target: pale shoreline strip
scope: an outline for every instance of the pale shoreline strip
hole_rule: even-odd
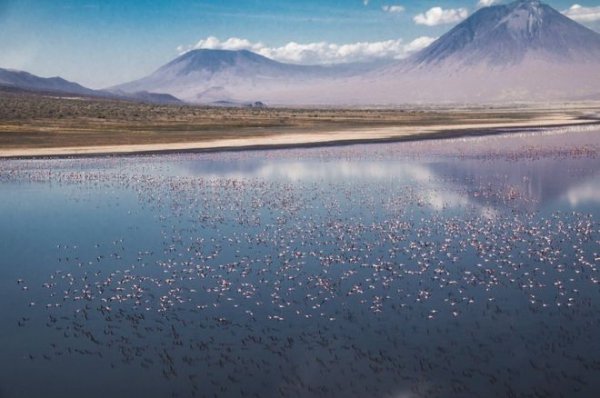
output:
[[[140,144],[63,147],[0,149],[0,158],[78,157],[97,156],[149,154],[187,152],[196,152],[290,148],[297,147],[339,145],[433,139],[455,138],[467,136],[481,136],[512,132],[516,132],[520,129],[573,127],[578,126],[599,126],[600,121],[596,120],[557,117],[538,119],[524,122],[427,126],[380,127],[327,131],[292,133],[282,133],[263,136],[206,140],[194,142]]]

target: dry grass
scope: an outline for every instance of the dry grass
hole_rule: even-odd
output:
[[[274,108],[223,108],[177,105],[163,105],[145,104],[121,101],[56,97],[20,93],[0,92],[0,149],[69,147],[78,146],[148,144],[194,142],[226,138],[266,136],[294,132],[334,131],[343,129],[376,126],[420,126],[429,127],[439,125],[497,123],[508,121],[529,121],[548,109],[473,109],[450,110],[400,109],[296,109]],[[574,114],[582,110],[570,110]]]

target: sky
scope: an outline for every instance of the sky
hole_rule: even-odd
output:
[[[59,76],[92,88],[104,88],[145,76],[184,52],[196,48],[248,49],[283,62],[312,64],[321,63],[360,62],[381,59],[400,59],[424,47],[482,6],[504,2],[496,0],[306,0],[248,0],[242,1],[222,0],[0,0],[0,68],[24,70],[44,77]],[[600,0],[549,0],[545,2],[600,33]]]

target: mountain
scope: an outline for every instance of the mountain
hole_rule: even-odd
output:
[[[600,34],[581,25],[538,0],[520,0],[480,9],[427,47],[407,59],[382,65],[369,64],[359,65],[312,66],[284,64],[247,51],[203,50],[190,51],[162,67],[148,77],[115,87],[125,92],[146,91],[165,92],[192,103],[243,103],[261,101],[269,105],[394,105],[406,103],[465,103],[531,101],[561,101],[600,97]]]
[[[138,80],[107,89],[111,91],[118,90],[123,92],[148,91],[169,93],[184,100],[195,103],[249,102],[260,101],[263,97],[274,98],[283,91],[292,90],[306,84],[317,84],[324,81],[358,75],[372,69],[375,64],[349,64],[325,66],[289,64],[278,62],[246,50],[233,51],[224,50],[199,49],[185,53],[162,67],[150,75]]]
[[[96,93],[94,90],[86,88],[76,83],[70,82],[59,77],[45,78],[39,77],[23,71],[4,69],[0,68],[0,86],[15,88],[33,91],[38,91],[64,93],[83,95],[93,95]]]
[[[73,82],[68,81],[60,77],[44,78],[22,71],[6,69],[0,68],[0,89],[22,92],[68,96],[78,96],[98,98],[118,99],[143,102],[167,104],[182,103],[179,99],[169,94],[153,93],[145,91],[137,91],[128,93],[122,92],[112,92],[90,89]]]
[[[409,58],[368,73],[347,83],[360,98],[355,103],[397,104],[404,103],[466,103],[532,101],[562,101],[599,97],[600,87],[600,34],[581,25],[538,0],[519,0],[511,3],[482,8],[427,47]],[[351,92],[349,88],[337,88],[333,84],[330,88],[342,96]],[[324,102],[333,101],[334,97],[327,97]],[[322,87],[322,91],[328,92],[329,87]]]
[[[537,0],[519,0],[508,4],[488,7],[479,10],[427,47],[405,60],[377,71],[375,76],[368,76],[381,86],[381,99],[399,102],[486,102],[570,100],[600,95],[600,34],[581,25]],[[395,94],[388,91],[398,90]]]
[[[491,66],[502,66],[518,64],[530,58],[542,59],[552,62],[600,62],[600,35],[568,18],[551,7],[536,0],[522,0],[505,5],[499,5],[481,9],[426,48],[412,57],[411,62],[420,66],[438,65],[442,63],[465,66],[485,63]]]
[[[24,72],[0,69],[0,87],[30,91],[162,103],[179,103],[180,99],[187,102],[225,106],[246,106],[257,103],[271,105],[395,105],[407,103],[471,103],[525,101],[561,101],[600,98],[600,34],[581,25],[538,0],[518,0],[513,2],[480,9],[423,50],[404,60],[382,63],[347,64],[326,66],[285,64],[245,50],[237,51],[200,49],[187,52],[161,67],[149,76],[104,90],[92,90],[59,77],[43,78]]]

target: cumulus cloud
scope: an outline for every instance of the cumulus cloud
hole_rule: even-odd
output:
[[[210,36],[191,46],[180,46],[176,49],[181,53],[196,49],[247,50],[248,50],[278,61],[302,64],[330,64],[350,62],[361,62],[391,59],[401,59],[431,44],[436,39],[426,36],[420,37],[406,44],[402,39],[373,42],[360,42],[345,44],[339,44],[326,42],[304,43],[290,42],[278,47],[271,47],[259,42],[252,42],[246,39],[233,37],[223,41],[215,37]]]
[[[455,23],[464,20],[468,15],[468,10],[464,8],[452,9],[443,9],[440,7],[433,7],[426,12],[416,15],[413,19],[416,24],[431,26],[434,26],[444,24]]]
[[[223,41],[214,36],[210,36],[205,39],[202,39],[193,46],[180,46],[177,48],[178,52],[183,53],[193,49],[215,49],[238,50],[248,50],[257,52],[265,48],[264,44],[260,42],[253,43],[248,40],[234,37],[228,38],[227,40]]]
[[[479,0],[477,6],[479,8],[487,7],[492,5],[498,2],[496,1],[498,0]]]
[[[578,4],[574,4],[567,10],[563,11],[563,14],[572,19],[581,22],[591,22],[600,21],[600,6],[594,7],[585,7]]]
[[[436,38],[426,36],[422,36],[415,39],[411,42],[406,45],[405,47],[405,51],[410,54],[410,53],[418,51],[427,47],[436,40],[438,39]]]
[[[405,11],[405,9],[403,6],[399,5],[386,5],[382,6],[382,8],[383,11],[389,13],[401,13]]]

